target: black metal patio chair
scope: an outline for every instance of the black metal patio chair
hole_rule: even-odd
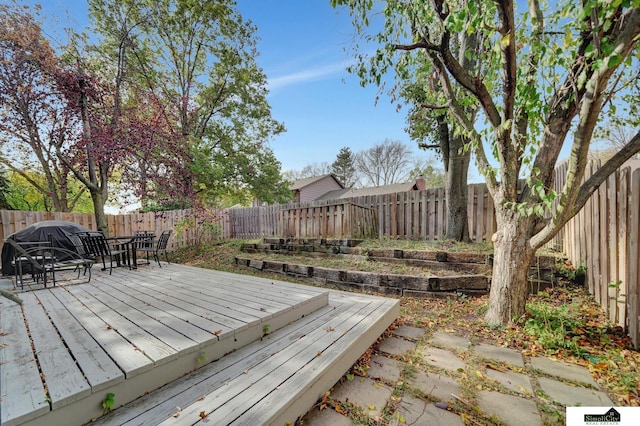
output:
[[[149,258],[149,253],[152,254],[154,259],[158,264],[161,268],[161,264],[159,258],[159,253],[164,253],[166,261],[170,264],[168,256],[167,248],[167,244],[172,234],[172,230],[166,230],[161,233],[155,246],[147,247],[143,246],[137,247],[137,251],[146,253],[146,259],[148,265],[150,263]]]
[[[154,240],[155,236],[154,233],[149,232],[145,231],[136,231],[130,241],[131,252],[132,262],[132,267],[136,269],[138,265],[137,258],[137,253],[145,251],[147,249],[154,249]],[[147,257],[147,264],[150,263]]]
[[[83,232],[76,234],[82,243],[85,254],[85,256],[90,256],[101,259],[103,266],[102,271],[107,269],[106,263],[108,257],[110,264],[108,268],[111,276],[114,259],[119,267],[122,256],[128,255],[127,250],[113,248],[109,243],[103,232]]]

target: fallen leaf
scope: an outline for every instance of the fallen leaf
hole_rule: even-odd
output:
[[[216,335],[217,337],[220,333],[221,335],[222,330],[221,329],[214,332],[215,337]]]
[[[493,370],[501,372],[505,372],[506,370],[506,369],[495,366],[490,364],[486,364],[486,367]]]
[[[205,411],[201,411],[199,414],[200,418],[203,419],[207,417],[207,413],[206,415]]]
[[[530,395],[531,393],[521,385],[518,386],[518,387],[520,391],[520,392],[525,394]]]

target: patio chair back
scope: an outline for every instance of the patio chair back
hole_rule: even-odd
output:
[[[146,254],[148,264],[149,262],[149,252],[153,255],[154,259],[160,267],[162,266],[159,259],[159,254],[164,252],[166,261],[170,264],[166,248],[169,240],[172,234],[172,230],[166,230],[161,233],[159,238],[155,247],[138,247],[136,251],[145,252]]]
[[[72,234],[67,236],[74,246],[75,251],[82,257],[85,258],[96,258],[93,256],[91,256],[91,254],[87,252],[83,243],[78,234]]]
[[[172,230],[166,230],[161,233],[161,234],[159,238],[157,246],[157,250],[162,251],[166,251],[167,245],[170,238],[172,234]]]
[[[104,234],[101,232],[92,231],[94,232],[84,232],[76,234],[81,241],[86,255],[91,257],[100,258],[103,264],[103,270],[107,270],[106,259],[109,258],[110,264],[109,269],[110,275],[113,268],[113,260],[125,251],[121,250],[112,250]]]
[[[156,235],[152,232],[146,231],[135,231],[134,234],[134,238],[132,242],[135,244],[135,248],[146,248],[153,247],[154,245],[153,241]]]

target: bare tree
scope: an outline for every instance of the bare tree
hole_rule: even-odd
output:
[[[327,162],[323,162],[319,163],[312,163],[307,165],[300,170],[288,170],[282,174],[289,180],[298,180],[312,177],[321,176],[331,173],[331,165]]]
[[[412,149],[397,140],[392,140],[387,138],[381,143],[379,143],[368,149],[357,153],[355,163],[359,174],[364,185],[379,186],[388,185],[402,182],[408,179],[414,160]]]

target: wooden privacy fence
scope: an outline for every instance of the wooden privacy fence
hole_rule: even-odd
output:
[[[244,208],[221,209],[206,211],[179,210],[106,216],[109,235],[129,235],[138,230],[152,231],[159,235],[162,230],[169,229],[175,230],[168,246],[171,250],[203,241],[221,238],[239,238],[243,239],[273,237],[302,238],[324,237],[335,238],[381,238],[437,240],[442,238],[446,230],[445,199],[443,188],[352,198],[345,200],[301,203]],[[492,201],[484,184],[473,184],[468,187],[468,200],[469,226],[471,239],[476,242],[489,241],[496,228]],[[6,237],[34,223],[45,220],[64,220],[77,223],[91,229],[97,229],[94,214],[47,212],[1,211],[0,248]]]
[[[331,238],[342,238],[346,237],[363,239],[370,238],[377,238],[378,234],[377,230],[376,213],[374,209],[355,204],[349,201],[344,202],[332,202],[316,204],[308,206],[287,207],[280,210],[280,229],[284,238],[314,238],[318,237]]]
[[[187,224],[196,220],[193,212],[189,210],[178,210],[165,212],[137,213],[121,215],[106,215],[109,236],[120,236],[131,235],[136,231],[150,231],[158,235],[164,230],[173,230],[174,233],[169,241],[168,249],[172,250],[187,245],[193,245],[198,238],[212,239],[207,235],[201,235],[203,231],[198,231],[195,226],[186,226]],[[2,222],[0,228],[0,251],[5,239],[10,235],[40,221],[51,220],[60,220],[73,222],[84,226],[92,230],[97,230],[94,214],[77,213],[43,212],[0,210],[0,217]],[[220,223],[224,220],[224,215],[219,218]]]
[[[370,235],[374,238],[413,239],[435,240],[442,239],[446,231],[446,218],[444,189],[440,188],[379,195],[374,195],[327,201],[316,201],[283,205],[233,209],[228,210],[230,227],[229,235],[236,238],[255,238],[272,237],[305,238],[348,237],[359,238],[358,227],[373,222],[370,228],[378,231]],[[476,242],[490,241],[496,227],[493,204],[485,184],[473,184],[468,186],[468,219],[471,239]],[[348,224],[344,222],[348,217],[352,222]],[[323,220],[330,221],[329,224],[322,225]]]
[[[574,266],[586,266],[587,284],[590,292],[608,315],[610,320],[626,328],[636,349],[640,343],[640,168],[632,169],[628,167],[618,170],[607,179],[590,198],[582,210],[570,221],[566,224],[561,233],[562,249]],[[566,164],[557,168],[556,190],[562,187],[566,179]],[[590,163],[585,174],[585,179],[592,175],[599,167],[597,163]]]

